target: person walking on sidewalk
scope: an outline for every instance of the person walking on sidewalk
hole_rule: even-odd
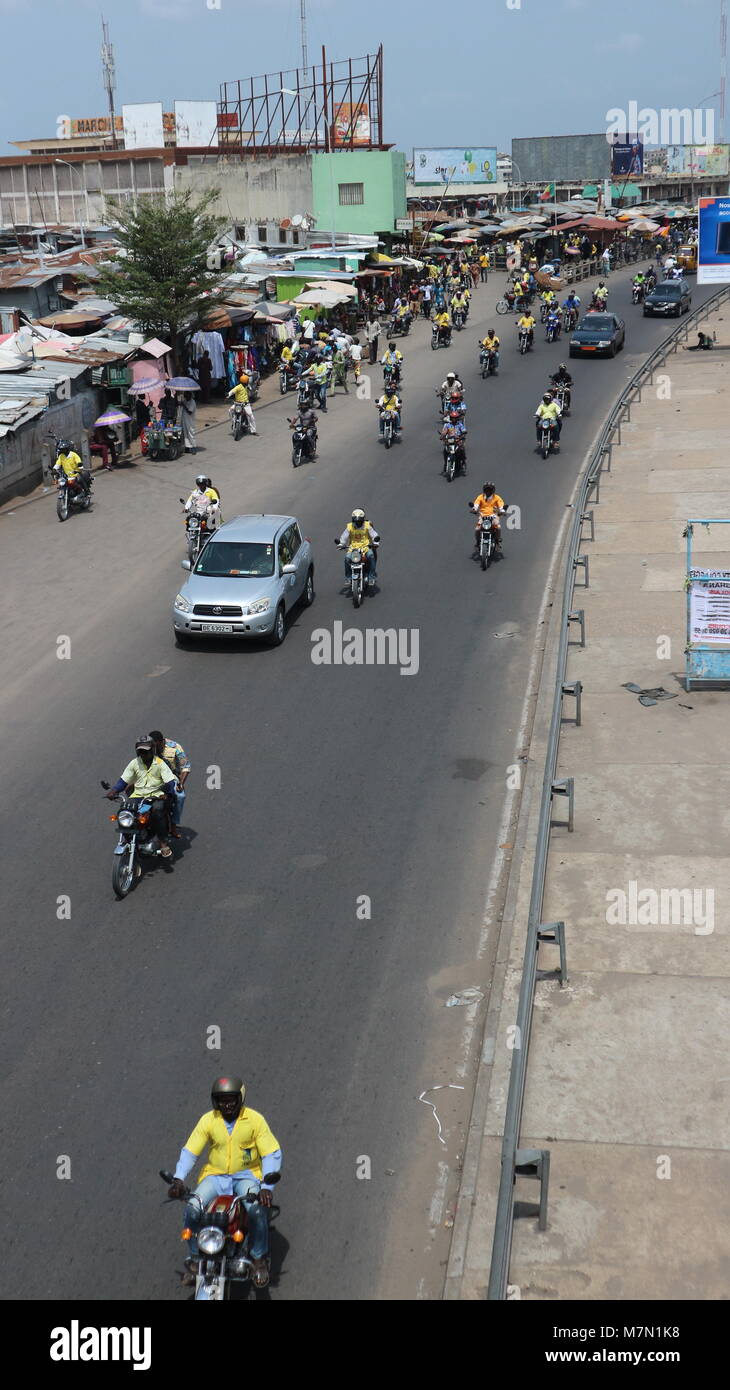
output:
[[[377,316],[373,315],[366,325],[366,336],[369,346],[369,358],[370,364],[376,364],[378,353],[378,341],[381,330],[381,325]]]
[[[196,423],[197,405],[192,392],[185,391],[182,398],[182,423],[185,452],[197,453],[196,441]]]

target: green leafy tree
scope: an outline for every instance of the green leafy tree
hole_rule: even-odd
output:
[[[107,200],[106,214],[115,231],[123,253],[108,267],[103,267],[96,288],[98,293],[113,300],[124,314],[135,319],[144,330],[164,338],[170,344],[177,364],[181,348],[183,331],[198,326],[215,301],[210,298],[219,278],[206,267],[207,249],[223,226],[223,220],[210,214],[208,209],[216,194],[211,193],[196,201],[189,191],[175,194],[170,198],[154,196],[140,198],[136,208],[113,199]]]

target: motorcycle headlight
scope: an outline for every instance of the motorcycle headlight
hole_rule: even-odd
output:
[[[199,1232],[198,1241],[199,1250],[207,1256],[214,1256],[219,1254],[223,1248],[225,1243],[225,1236],[224,1232],[214,1227],[208,1227]]]
[[[270,607],[270,599],[268,598],[262,598],[248,605],[248,615],[250,616],[259,615],[268,611]]]
[[[181,594],[179,592],[175,599],[174,604],[175,608],[185,613],[189,613],[192,608],[192,604]]]
[[[117,823],[120,828],[125,829],[131,829],[135,822],[135,815],[130,809],[120,810],[117,816]]]

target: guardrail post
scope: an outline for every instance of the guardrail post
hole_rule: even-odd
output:
[[[609,472],[611,471],[612,459],[612,450],[613,446],[610,442],[600,450],[602,464],[600,472],[604,471]],[[604,468],[603,464],[603,460],[607,455],[608,463]],[[597,496],[595,500],[599,500]]]
[[[568,822],[551,822],[551,824],[566,826],[569,832],[573,832],[574,826],[574,778],[568,778],[558,781],[554,781],[551,785],[551,796],[560,795],[568,796]]]
[[[584,571],[584,582],[580,587],[589,588],[589,569],[588,556],[577,556],[573,561],[574,569],[582,567]]]
[[[621,418],[619,418],[616,429],[616,433],[617,437],[616,442],[620,445],[622,441],[621,438],[621,426],[622,422]]]
[[[600,500],[600,482],[601,470],[598,471],[590,481],[587,488],[586,503],[592,500],[599,504]],[[590,497],[591,490],[595,494],[593,498]]]
[[[558,945],[560,953],[560,963],[558,968],[554,970],[536,970],[536,980],[559,977],[562,988],[568,981],[566,944],[565,937],[565,923],[561,921],[552,923],[540,924],[537,934],[538,944],[542,943]]]
[[[538,1229],[542,1231],[546,1230],[547,1224],[547,1207],[550,1165],[550,1151],[545,1149],[539,1150],[518,1150],[515,1155],[515,1164],[514,1173],[515,1177],[526,1177],[540,1182],[540,1194],[538,1224]]]
[[[580,647],[585,648],[585,615],[584,610],[576,610],[568,614],[568,626],[572,622],[578,622],[580,627],[580,640],[578,644]],[[568,636],[568,645],[574,645]]]
[[[574,697],[576,701],[576,710],[574,720],[576,727],[581,727],[582,699],[582,684],[578,679],[577,681],[568,683],[568,682],[562,684],[561,688],[563,695],[570,695]],[[569,722],[566,718],[562,722]]]
[[[583,512],[581,519],[581,530],[579,539],[582,540],[587,539],[583,536],[582,523],[589,522],[591,528],[590,541],[595,541],[595,529],[594,510],[592,510]]]

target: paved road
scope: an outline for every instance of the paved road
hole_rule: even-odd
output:
[[[425,324],[406,341],[404,441],[387,456],[377,442],[372,404],[338,397],[321,423],[321,461],[292,472],[282,402],[260,411],[261,438],[234,445],[223,429],[207,430],[200,456],[99,477],[94,513],[57,524],[51,498],[0,517],[5,629],[2,921],[7,1014],[1,1091],[12,1137],[6,1156],[3,1202],[13,1219],[3,1264],[4,1297],[177,1299],[179,1208],[163,1207],[157,1167],[172,1165],[217,1073],[240,1070],[286,1150],[283,1210],[274,1244],[274,1299],[439,1297],[448,1230],[443,1228],[471,1097],[466,1011],[443,1006],[454,989],[488,982],[493,933],[482,943],[485,898],[533,645],[535,622],[555,537],[585,448],[633,362],[667,331],[629,306],[625,277],[611,277],[612,297],[629,319],[628,349],[614,361],[575,363],[575,413],[564,430],[562,455],[544,464],[534,452],[532,414],[547,376],[566,351],[540,341],[526,360],[515,352],[513,321],[491,313],[503,277],[478,290],[474,318],[451,352],[431,353]],[[181,581],[182,530],[177,500],[201,465],[214,474],[229,517],[240,511],[293,511],[316,547],[317,600],[294,621],[283,648],[174,648],[169,604]],[[113,836],[98,779],[118,777],[138,733],[156,725],[184,742],[194,762],[186,818],[191,830],[172,872],[150,872],[127,901],[115,902],[110,882]],[[335,622],[417,630],[420,668],[314,666],[310,634]],[[355,505],[363,505],[382,533],[381,591],[356,614],[340,591],[343,561],[332,543]],[[433,387],[453,364],[468,386],[470,477],[448,485],[440,475]],[[484,575],[471,560],[471,520],[465,507],[487,475],[521,512],[521,529],[509,536],[504,561]],[[483,383],[476,374],[476,330],[497,321],[504,342],[501,375]],[[445,1148],[420,1091],[443,1082],[467,1087],[432,1096],[448,1124]],[[371,920],[357,920],[356,897],[371,897]],[[222,788],[207,791],[205,769],[220,767]],[[70,660],[56,656],[59,636],[71,637]],[[71,1180],[56,1177],[63,1154],[70,1159]],[[214,1027],[222,1030],[220,1052],[207,1048]]]

